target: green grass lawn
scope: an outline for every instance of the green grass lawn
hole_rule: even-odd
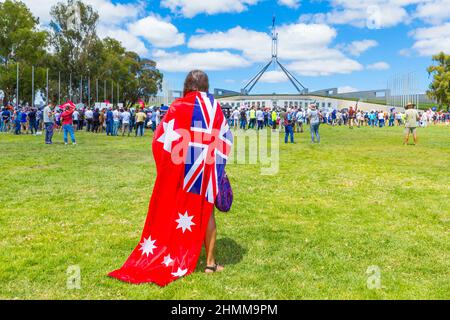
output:
[[[77,133],[79,146],[63,146],[61,134],[55,136],[55,146],[43,145],[44,137],[0,135],[0,298],[5,299],[450,299],[450,247],[449,228],[450,206],[450,127],[432,127],[420,130],[420,144],[416,146],[402,146],[402,128],[370,128],[354,129],[321,127],[322,145],[310,145],[307,133],[296,135],[298,143],[293,145],[281,145],[279,174],[272,176],[261,176],[259,165],[230,165],[228,170],[235,194],[234,208],[227,214],[217,214],[219,233],[217,257],[226,267],[226,272],[207,276],[202,271],[205,265],[203,254],[197,272],[164,288],[150,284],[135,286],[106,277],[108,272],[120,267],[139,241],[155,176],[155,166],[151,156],[151,136],[139,139]],[[70,290],[66,287],[68,266],[80,266],[82,281],[80,290]],[[367,288],[369,266],[378,266],[381,277],[381,288],[371,290]]]

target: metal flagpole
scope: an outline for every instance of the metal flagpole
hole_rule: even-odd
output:
[[[72,73],[70,73],[69,86],[69,100],[72,101]]]
[[[88,101],[87,106],[90,107],[91,99],[90,83],[90,77],[89,75],[88,82]]]
[[[58,77],[58,105],[61,105],[61,73],[59,70]]]
[[[32,95],[31,100],[32,98],[31,107],[34,108],[34,74],[35,70],[33,65],[32,67]]]
[[[104,101],[106,101],[106,80],[104,80]]]
[[[112,79],[111,84],[111,102],[114,106],[114,83]]]
[[[81,75],[80,82],[80,104],[84,103],[83,102],[83,78]]]
[[[19,102],[20,104],[19,99],[19,63],[17,63],[16,78],[16,108],[19,108]]]
[[[119,105],[120,101],[120,92],[119,89],[120,91],[119,83],[117,83],[117,102]]]
[[[98,91],[99,87],[98,79],[96,79],[96,102],[99,102],[99,95]]]
[[[46,103],[48,106],[49,102],[49,70],[47,67],[46,74]]]

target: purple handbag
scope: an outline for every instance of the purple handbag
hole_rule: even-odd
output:
[[[219,182],[218,189],[218,193],[216,198],[215,205],[218,210],[222,212],[229,212],[231,208],[233,201],[233,193],[232,188],[230,182],[226,173],[224,172],[222,178]]]

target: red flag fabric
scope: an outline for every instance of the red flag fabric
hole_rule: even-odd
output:
[[[144,109],[145,107],[145,102],[143,100],[139,99],[138,102],[138,103],[141,107],[142,108]]]
[[[71,109],[75,109],[76,108],[75,104],[71,101],[70,100],[68,101],[58,107],[62,110],[65,110],[68,105]]]
[[[140,242],[123,266],[108,275],[123,281],[137,284],[149,282],[164,286],[184,276],[191,274],[195,270],[205,236],[207,226],[214,208],[214,202],[219,191],[219,181],[225,173],[226,161],[233,143],[232,134],[219,104],[212,95],[201,92],[193,92],[174,102],[155,132],[152,146],[157,170],[157,176],[149,207],[148,215]]]

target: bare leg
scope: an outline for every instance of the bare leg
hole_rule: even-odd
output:
[[[405,136],[404,146],[405,144],[406,146],[409,142],[409,138],[410,134],[408,132]]]
[[[415,131],[413,135],[414,140],[414,144],[417,145],[418,143],[418,139],[417,134]]]
[[[217,231],[216,223],[214,213],[213,213],[210,218],[206,232],[205,242],[206,256],[206,262],[208,267],[212,267],[216,266],[215,254],[214,253],[216,241]],[[222,271],[224,268],[221,266],[217,266],[217,271]],[[210,273],[215,272],[206,268],[205,272]]]

